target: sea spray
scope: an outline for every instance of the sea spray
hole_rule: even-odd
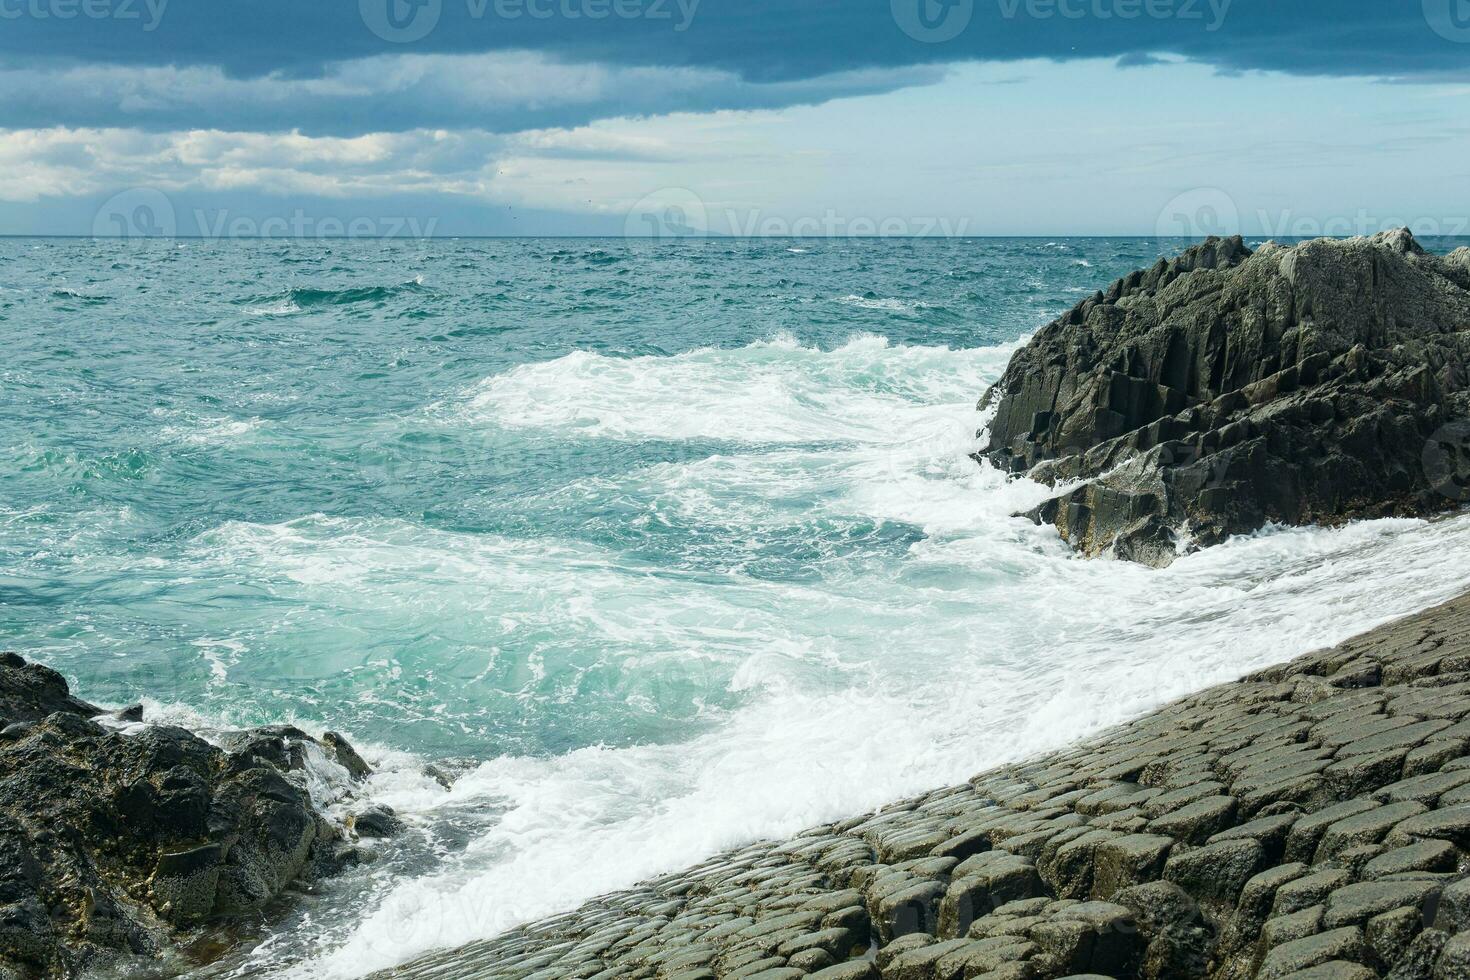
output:
[[[1020,341],[1077,298],[1152,260],[1159,243],[1133,240],[866,242],[692,242],[0,242],[15,317],[0,438],[17,464],[0,475],[5,645],[62,669],[87,695],[199,726],[283,723],[343,731],[379,769],[353,806],[392,805],[407,830],[217,965],[223,975],[357,976],[427,948],[480,937],[740,842],[855,813],[1075,738],[1185,692],[1323,644],[1466,587],[1466,522],[1376,522],[1332,530],[1271,530],[1183,560],[1164,571],[1076,558],[1054,532],[1013,517],[1047,492],[975,462],[978,399]],[[50,298],[58,283],[111,300],[84,312]]]

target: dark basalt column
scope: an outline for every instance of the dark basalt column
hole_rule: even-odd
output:
[[[652,978],[687,980],[1056,980],[1063,978],[1287,980],[1462,980],[1470,967],[1470,596],[1325,650],[1184,699],[1133,723],[1064,750],[777,842],[759,842],[486,941],[431,955],[382,975],[382,980],[525,980]]]
[[[1005,471],[1072,488],[1027,515],[1052,525],[1079,550],[1164,565],[1181,553],[1272,522],[1294,525],[1437,513],[1470,498],[1470,247],[1443,257],[1429,255],[1406,230],[1346,241],[1326,239],[1289,246],[1268,243],[1252,254],[1239,237],[1210,240],[1118,281],[1038,332],[980,403],[994,412],[982,457]]]

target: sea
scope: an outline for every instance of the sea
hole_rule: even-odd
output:
[[[1470,588],[1470,518],[1374,521],[1337,528],[1267,528],[1157,569],[1074,555],[1053,530],[1016,517],[1049,491],[978,462],[979,398],[1029,335],[1099,287],[1188,243],[1154,239],[738,239],[120,240],[7,238],[0,249],[0,645],[60,669],[81,696],[201,730],[279,723],[344,733],[378,770],[363,787],[322,776],[312,788],[333,815],[391,805],[406,825],[397,838],[367,844],[372,858],[240,928],[224,956],[179,968],[199,977],[355,978],[437,948],[473,941],[740,844],[847,817],[1073,741],[1182,695],[1336,641]]]

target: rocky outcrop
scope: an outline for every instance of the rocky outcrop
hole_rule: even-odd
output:
[[[399,980],[565,980],[569,978],[666,978],[670,980],[1043,980],[1062,978],[1285,980],[1463,980],[1470,975],[1470,596],[1343,644],[1194,696],[1081,745],[781,841],[756,843],[490,940],[427,956],[384,975]]]
[[[1272,523],[1301,524],[1444,511],[1470,496],[1470,247],[1440,258],[1426,253],[1406,230],[1353,240],[1316,240],[1293,246],[1268,243],[1252,254],[1239,238],[1210,240],[1111,285],[1038,332],[980,403],[994,412],[982,456],[1008,472],[1023,473],[1063,491],[1028,516],[1053,525],[1078,549],[1163,565],[1182,552]]]
[[[29,664],[14,654],[0,653],[0,732],[13,723],[35,722],[57,712],[92,717],[102,714],[102,709],[73,697],[64,678],[59,674],[39,664]]]
[[[330,872],[356,856],[347,832],[318,813],[303,779],[308,766],[341,765],[343,780],[363,778],[370,770],[348,743],[336,735],[318,740],[290,726],[226,734],[221,748],[181,728],[140,724],[141,708],[112,716],[72,696],[60,674],[11,654],[0,654],[0,978],[62,977],[133,957],[156,959],[193,930],[261,911],[293,884]],[[378,816],[378,827],[391,831],[391,813]]]

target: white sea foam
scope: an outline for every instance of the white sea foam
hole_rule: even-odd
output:
[[[246,316],[290,316],[303,312],[302,308],[292,297],[285,297],[272,302],[247,306],[242,311]]]
[[[1045,492],[974,463],[977,392],[998,374],[1012,348],[968,351],[893,346],[862,337],[832,352],[781,339],[736,350],[701,350],[673,357],[616,359],[581,353],[509,371],[435,412],[443,426],[498,426],[613,439],[724,440],[754,444],[748,451],[641,468],[610,487],[590,479],[562,491],[574,500],[607,493],[760,541],[824,521],[921,530],[904,549],[878,549],[801,582],[746,574],[658,574],[599,546],[457,534],[384,519],[314,517],[279,526],[229,525],[197,542],[206,560],[238,563],[253,576],[337,607],[404,608],[488,646],[528,630],[549,639],[540,653],[619,655],[630,674],[660,663],[719,662],[744,701],[707,731],[678,743],[584,748],[553,757],[507,756],[482,763],[444,793],[399,768],[392,802],[418,825],[474,823],[474,841],[426,874],[389,882],[352,931],[294,970],[301,977],[355,977],[430,949],[471,941],[757,837],[787,834],[1071,741],[1193,690],[1322,646],[1470,587],[1470,519],[1368,522],[1339,529],[1270,529],[1182,559],[1166,571],[1073,556],[1053,532],[1010,517]]]
[[[904,314],[910,314],[922,309],[926,308],[930,305],[922,301],[849,294],[840,298],[838,302],[846,305],[864,309]]]
[[[213,686],[223,684],[228,680],[230,667],[237,663],[242,655],[248,651],[248,647],[238,640],[229,638],[221,639],[199,638],[192,641],[192,645],[200,649],[202,656],[210,667]]]
[[[193,446],[230,444],[245,438],[258,430],[265,424],[263,419],[256,417],[241,419],[226,417],[196,417],[180,410],[155,410],[155,415],[179,419],[176,423],[165,426],[159,430],[161,436],[169,441]]]
[[[993,378],[1004,365],[1015,345],[966,351],[893,345],[883,338],[865,334],[830,352],[803,347],[787,335],[732,350],[704,348],[670,357],[615,358],[579,351],[552,361],[523,365],[484,382],[460,404],[441,407],[449,424],[494,424],[507,427],[566,430],[569,434],[608,439],[709,439],[748,443],[805,443],[850,440],[903,442],[911,419],[960,402],[973,403],[986,378]]]
[[[1008,571],[1014,585],[991,598],[990,616],[942,581],[878,600],[865,617],[875,631],[873,647],[843,650],[862,680],[836,691],[802,683],[778,653],[752,656],[749,673],[772,673],[786,682],[757,684],[768,693],[718,731],[682,744],[621,749],[588,748],[552,759],[503,758],[480,766],[438,804],[471,813],[478,800],[510,810],[463,854],[434,876],[400,883],[344,946],[309,968],[317,975],[350,977],[424,950],[471,940],[756,837],[778,835],[869,808],[1074,739],[1192,690],[1332,641],[1465,587],[1466,573],[1453,554],[1470,543],[1470,526],[1385,521],[1337,532],[1282,532],[1257,536],[1190,559],[1164,573],[1040,554],[1065,571],[1037,579],[1038,563]],[[973,540],[926,548],[918,560],[946,573],[975,548]],[[856,616],[856,596],[833,600]]]

